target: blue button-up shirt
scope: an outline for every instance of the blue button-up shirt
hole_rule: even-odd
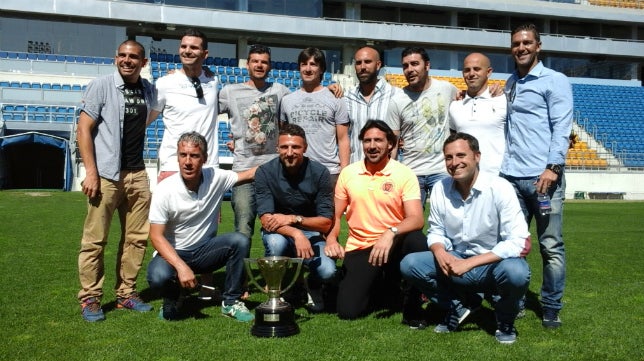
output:
[[[520,78],[516,72],[506,82],[505,90],[508,100],[508,109],[506,145],[501,171],[503,174],[516,177],[534,177],[540,175],[545,169],[548,164],[565,164],[572,124],[573,110],[573,99],[571,86],[566,76],[544,66],[540,61],[525,77]]]

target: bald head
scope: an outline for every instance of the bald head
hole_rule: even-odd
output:
[[[361,85],[364,85],[368,84],[375,85],[378,80],[377,76],[381,66],[381,62],[379,52],[374,48],[366,46],[357,50],[354,55],[354,64],[356,75]]]
[[[468,95],[472,97],[479,95],[487,89],[488,83],[488,79],[492,72],[489,58],[483,54],[479,53],[471,53],[464,60],[462,74],[463,72],[463,77],[468,88],[467,91]]]

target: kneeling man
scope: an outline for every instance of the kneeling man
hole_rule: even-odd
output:
[[[256,167],[239,173],[212,167],[203,167],[207,159],[207,143],[203,136],[195,132],[181,134],[177,146],[177,154],[180,170],[159,183],[153,194],[150,210],[150,238],[156,252],[148,267],[147,278],[151,288],[159,290],[163,299],[163,306],[159,315],[161,319],[174,320],[180,318],[179,301],[181,289],[194,289],[198,284],[195,273],[211,273],[226,265],[226,273],[221,311],[225,315],[244,322],[252,321],[254,317],[239,298],[242,294],[242,283],[244,279],[244,258],[249,253],[250,243],[248,238],[239,232],[217,235],[219,211],[224,194],[233,186],[253,179]]]
[[[530,234],[512,185],[503,178],[478,171],[481,154],[475,137],[465,133],[454,133],[445,141],[443,149],[446,166],[450,177],[437,182],[431,194],[428,241],[430,251],[411,254],[405,257],[401,263],[401,272],[405,278],[448,311],[445,320],[435,328],[435,332],[440,333],[455,331],[461,322],[470,314],[470,309],[461,302],[477,292],[498,295],[495,305],[497,328],[495,335],[498,342],[506,344],[515,343],[517,335],[513,322],[519,310],[519,302],[527,290],[530,277],[529,266],[523,257],[530,251]]]

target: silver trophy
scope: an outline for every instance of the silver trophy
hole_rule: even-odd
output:
[[[299,328],[295,321],[295,314],[294,309],[289,303],[284,301],[280,298],[281,294],[289,290],[293,285],[297,279],[301,270],[303,260],[300,258],[292,258],[280,256],[271,256],[254,259],[246,258],[244,262],[251,283],[263,292],[268,294],[269,299],[258,306],[255,311],[255,319],[253,327],[251,329],[251,334],[260,337],[286,337],[299,333]],[[282,282],[287,270],[293,267],[296,267],[293,278],[285,289],[281,288]],[[261,286],[253,274],[252,264],[256,264],[265,283],[265,286]]]

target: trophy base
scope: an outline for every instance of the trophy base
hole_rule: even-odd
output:
[[[268,307],[265,303],[256,308],[254,325],[251,329],[251,335],[259,337],[288,337],[299,333],[299,328],[295,321],[294,308],[289,304],[281,301],[278,307]]]

